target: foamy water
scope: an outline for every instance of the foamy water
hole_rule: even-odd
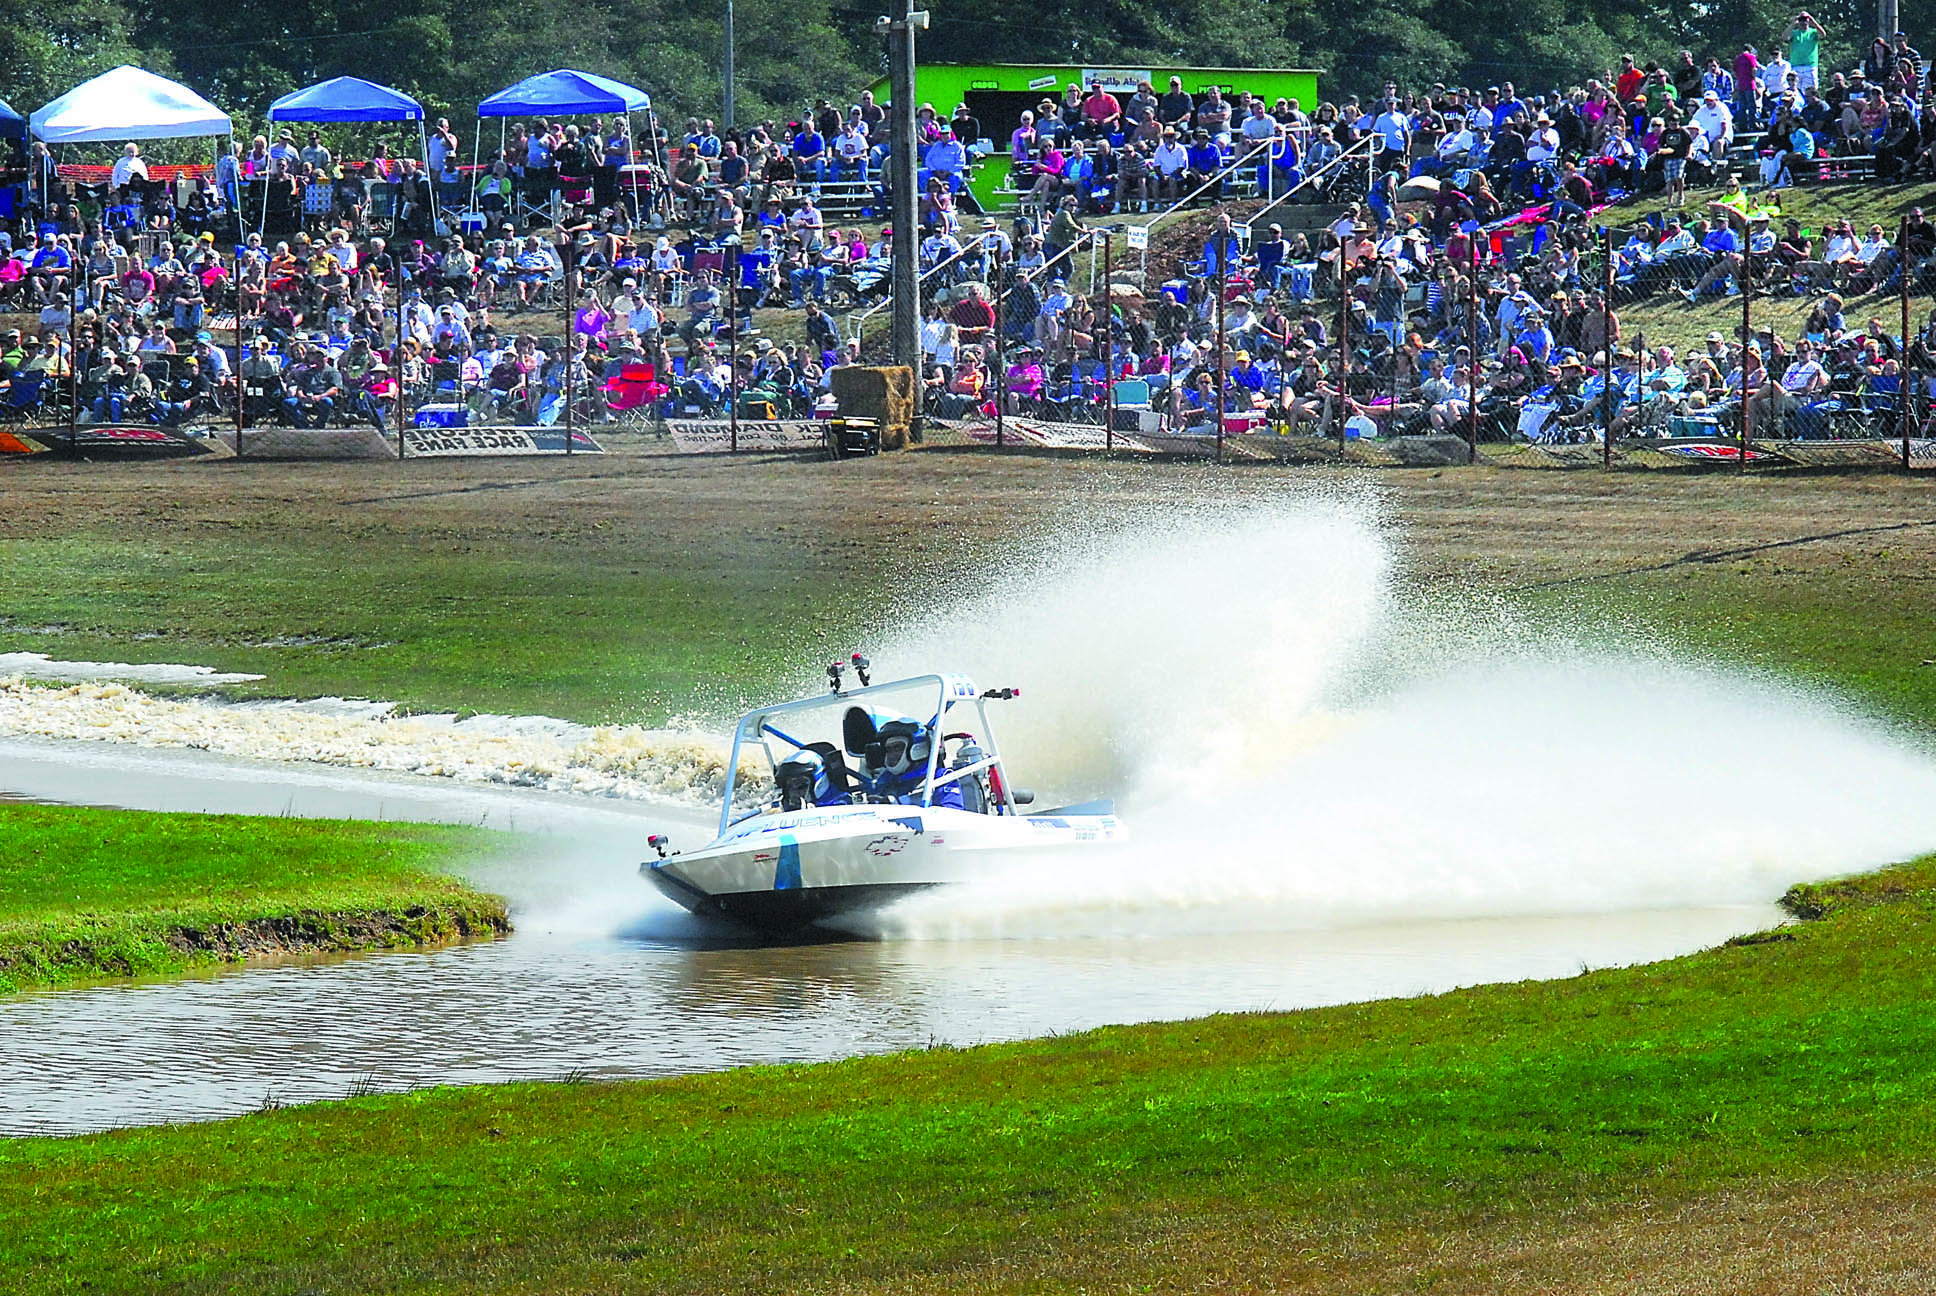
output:
[[[573,793],[693,803],[716,802],[723,792],[727,746],[706,734],[624,726],[588,727],[546,717],[396,715],[391,704],[334,698],[301,703],[225,703],[189,698],[161,698],[116,682],[94,681],[58,688],[15,679],[0,680],[0,734],[195,749],[255,760],[297,761]]]
[[[28,652],[0,653],[0,676],[43,681],[88,682],[106,680],[128,681],[152,685],[218,685],[262,680],[264,676],[257,674],[218,671],[210,667],[173,663],[129,663],[55,659],[44,653]]]
[[[1810,690],[1694,661],[1593,624],[1539,631],[1488,598],[1404,595],[1395,582],[1400,558],[1373,502],[1345,499],[1237,509],[1171,509],[1057,537],[1051,560],[1017,572],[981,598],[902,634],[874,657],[884,675],[945,659],[989,682],[1024,687],[1002,731],[1015,782],[1045,784],[1054,800],[1115,793],[1136,840],[1112,855],[1023,861],[964,888],[920,896],[886,915],[879,930],[895,935],[1043,935],[1320,927],[1421,918],[1564,914],[1770,902],[1792,883],[1867,870],[1936,848],[1936,764],[1926,747]]]

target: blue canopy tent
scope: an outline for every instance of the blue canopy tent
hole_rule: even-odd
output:
[[[630,121],[632,112],[647,112],[650,126],[651,98],[646,92],[622,82],[570,68],[536,74],[483,100],[478,107],[479,120],[474,148],[474,162],[481,162],[481,131],[484,117],[500,118],[500,149],[504,140],[504,118],[524,114],[570,116],[594,114],[624,114],[627,119],[627,136],[636,146],[637,140]],[[657,161],[657,136],[653,131],[653,156]],[[475,206],[475,172],[473,180],[473,206]]]
[[[26,165],[25,142],[28,132],[28,124],[25,118],[12,109],[4,100],[0,100],[0,140],[11,140],[20,142],[15,146],[20,152],[19,165]],[[0,218],[12,218],[20,196],[13,186],[0,186]],[[0,158],[4,158],[8,149],[0,148]]]
[[[424,110],[416,100],[398,91],[354,77],[339,76],[283,96],[272,103],[267,114],[269,122],[286,121],[329,123],[402,121],[418,123],[421,153],[428,171],[428,157]],[[260,227],[266,226],[268,195],[265,185]]]
[[[268,119],[322,123],[389,121],[424,121],[424,111],[417,101],[402,93],[355,77],[339,76],[281,97],[269,107]]]

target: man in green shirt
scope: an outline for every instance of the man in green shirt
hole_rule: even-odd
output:
[[[1805,93],[1819,84],[1817,70],[1820,39],[1825,33],[1819,22],[1805,11],[1796,16],[1784,33],[1789,62],[1797,78],[1798,89]]]

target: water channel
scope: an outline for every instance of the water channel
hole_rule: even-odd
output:
[[[1016,939],[979,935],[769,946],[702,926],[660,899],[635,875],[644,835],[654,830],[703,837],[702,815],[663,806],[106,744],[0,741],[0,788],[17,795],[132,807],[471,822],[529,833],[536,857],[501,861],[479,880],[512,898],[518,931],[506,940],[433,950],[269,963],[162,982],[102,985],[0,999],[0,1133],[58,1133],[241,1114],[264,1106],[442,1083],[659,1075],[749,1064],[805,1061],[943,1043],[962,1045],[1130,1022],[1420,994],[1482,982],[1575,975],[1583,969],[1664,958],[1779,921],[1771,904],[1728,904],[1568,915],[1365,923],[1331,928],[1215,931],[1105,923]]]

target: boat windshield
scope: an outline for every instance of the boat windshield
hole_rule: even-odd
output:
[[[844,804],[856,799],[923,803],[935,782],[938,765],[945,772],[941,737],[955,730],[985,736],[985,723],[973,685],[954,677],[926,676],[766,708],[744,715],[735,736],[730,798],[721,826],[751,815],[814,804]]]

